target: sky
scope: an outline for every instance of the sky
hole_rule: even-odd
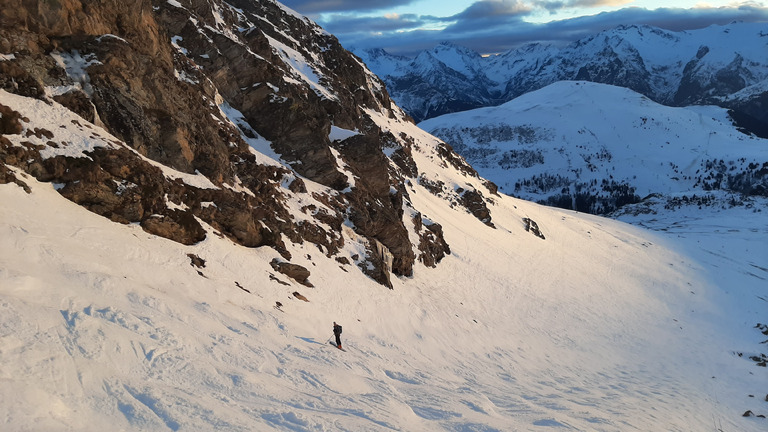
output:
[[[724,24],[734,21],[768,21],[768,8],[765,1],[692,0],[661,1],[655,0],[374,0],[281,0],[284,4],[316,21],[328,31],[336,35],[347,49],[383,48],[392,54],[411,55],[446,41],[473,49],[483,54],[499,53],[532,42],[545,42],[563,45],[591,34],[620,25],[645,24],[676,31],[701,28],[714,24]]]

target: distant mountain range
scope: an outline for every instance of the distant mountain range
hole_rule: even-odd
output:
[[[418,122],[447,113],[500,104],[558,81],[569,80],[583,80],[629,88],[661,104],[672,106],[705,105],[713,104],[733,110],[732,117],[743,127],[761,136],[768,136],[768,23],[733,23],[696,30],[675,32],[647,26],[621,26],[577,41],[565,47],[541,44],[531,44],[496,55],[483,56],[469,49],[446,43],[421,53],[414,58],[391,55],[380,49],[354,52],[386,83],[392,99]]]

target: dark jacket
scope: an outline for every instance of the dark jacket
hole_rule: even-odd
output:
[[[340,335],[342,332],[342,326],[335,324],[333,328],[333,331],[334,335]]]

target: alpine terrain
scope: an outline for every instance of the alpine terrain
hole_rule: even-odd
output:
[[[628,223],[541,205],[503,194],[443,141],[418,128],[390,98],[383,82],[317,24],[272,0],[105,0],[97,2],[6,0],[0,12],[0,427],[12,431],[382,431],[636,430],[759,431],[768,427],[767,320],[768,238],[761,194],[733,208],[703,207],[684,199],[674,212],[627,212]],[[734,134],[721,110],[705,107],[669,112],[631,93],[617,94],[655,112],[645,124],[671,119],[676,129],[696,120],[710,129],[712,158],[725,154],[720,134],[743,150],[744,161],[733,164],[747,173],[759,139]],[[547,88],[575,104],[586,84],[566,83]],[[343,352],[332,346],[334,321],[341,325]],[[565,126],[555,131],[531,127],[534,136],[571,132]],[[609,98],[615,90],[599,87],[586,93]],[[611,150],[611,157],[634,157],[636,150]],[[691,182],[689,166],[679,166],[681,182]]]
[[[563,81],[524,95],[502,105],[449,114],[421,122],[419,126],[446,141],[485,177],[495,182],[503,192],[540,203],[597,214],[610,214],[615,211],[650,212],[657,207],[672,209],[684,204],[700,206],[762,208],[760,199],[768,198],[768,141],[738,129],[726,109],[713,106],[670,107],[659,104],[629,89],[591,82]]]
[[[734,117],[744,127],[764,137],[768,137],[768,24],[735,22],[724,26],[714,25],[702,29],[676,32],[648,26],[620,26],[574,42],[564,47],[535,43],[494,55],[482,56],[471,50],[448,43],[420,53],[414,58],[392,55],[380,49],[364,50],[356,52],[373,71],[383,78],[395,101],[418,121],[449,113],[480,107],[497,105],[556,82],[566,80],[582,80],[624,87],[642,94],[659,103],[671,106],[716,105],[731,109]]]

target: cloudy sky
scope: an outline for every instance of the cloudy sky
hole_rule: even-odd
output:
[[[280,0],[284,4],[314,20],[339,38],[343,45],[349,49],[366,48],[383,48],[392,53],[410,55],[420,50],[430,48],[443,41],[448,41],[471,48],[482,53],[496,53],[531,42],[548,42],[563,44],[596,32],[622,24],[647,24],[673,30],[682,30],[700,28],[713,24],[723,24],[738,20],[768,22],[768,8],[765,1],[717,0],[437,0]]]

